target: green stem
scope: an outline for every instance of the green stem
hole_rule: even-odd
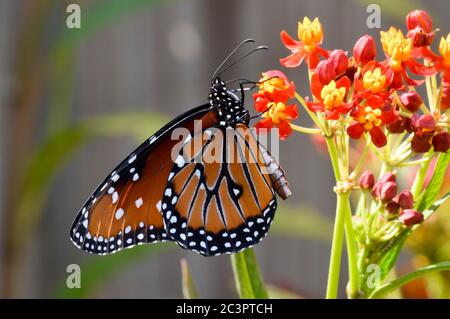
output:
[[[356,240],[353,228],[351,209],[350,204],[349,197],[348,197],[344,206],[345,210],[345,229],[347,249],[348,256],[349,272],[349,283],[347,291],[348,296],[353,299],[359,297],[359,276],[357,254],[357,247]]]
[[[430,164],[432,157],[431,155],[427,160],[422,163],[421,164],[414,180],[413,185],[411,188],[411,194],[412,192],[414,198],[418,198],[422,190],[428,168]]]
[[[338,193],[337,198],[336,215],[334,227],[332,245],[330,259],[328,278],[327,286],[326,299],[336,299],[338,294],[338,290],[340,270],[341,258],[343,246],[344,232],[344,227],[347,207],[349,199],[349,193]]]
[[[245,299],[268,299],[268,294],[258,265],[256,259],[253,249],[250,248],[238,253],[231,255],[232,268],[233,270],[236,286],[240,298]]]

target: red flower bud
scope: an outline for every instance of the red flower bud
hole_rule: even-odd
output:
[[[358,65],[362,66],[366,64],[368,62],[375,59],[376,53],[376,45],[374,39],[369,35],[364,35],[358,39],[353,48],[353,55]]]
[[[330,54],[330,55],[328,59],[332,64],[337,77],[341,75],[344,74],[348,66],[348,59],[347,54],[345,51],[341,50],[333,50]]]
[[[359,184],[362,190],[363,189],[372,189],[375,183],[375,179],[373,173],[370,171],[366,171],[362,173],[359,180]]]
[[[392,173],[394,172],[389,172],[387,173],[386,173],[380,177],[378,183],[382,183],[383,184],[387,182],[396,182],[396,174]]]
[[[418,27],[422,28],[426,33],[428,33],[432,32],[432,20],[428,13],[426,11],[420,10],[415,10],[410,12],[409,12],[406,18],[406,23],[408,30],[412,30]]]
[[[433,147],[436,152],[441,152],[446,153],[450,147],[450,134],[447,132],[442,132],[435,134],[432,140]]]
[[[404,210],[403,210],[399,218],[399,219],[404,225],[409,226],[413,226],[413,225],[421,223],[424,219],[424,217],[422,213],[412,209],[406,209]]]
[[[411,112],[415,112],[419,109],[423,102],[419,94],[418,94],[414,91],[410,91],[400,95],[400,100],[404,107]]]
[[[394,201],[391,201],[387,203],[385,207],[386,211],[388,211],[389,214],[397,214],[399,209],[399,205]]]
[[[419,116],[414,116],[412,120],[412,124],[415,129],[423,130],[428,131],[433,131],[436,127],[436,122],[432,115],[428,114],[423,115]]]
[[[400,116],[399,116],[397,120],[394,123],[387,126],[388,131],[391,133],[397,134],[402,133],[406,130],[406,131],[411,132],[412,130],[411,119],[406,117]]]
[[[411,192],[407,190],[405,190],[401,192],[393,199],[402,209],[411,209],[413,206],[414,205],[414,201],[413,196]]]
[[[380,194],[379,198],[380,198],[382,202],[388,202],[394,198],[397,192],[397,184],[394,182],[390,181],[383,184],[382,185],[379,194]]]
[[[430,139],[428,135],[419,135],[415,134],[412,140],[411,145],[412,150],[417,153],[424,153],[428,152],[431,147]]]
[[[328,84],[329,83],[334,79],[337,77],[334,66],[329,60],[322,60],[317,66],[315,70],[315,72],[318,76],[319,77],[319,81],[324,85]]]

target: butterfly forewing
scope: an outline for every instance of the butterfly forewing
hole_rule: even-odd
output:
[[[171,137],[172,130],[177,127],[183,127],[191,131],[194,127],[194,119],[204,119],[205,125],[211,125],[209,105],[203,105],[173,120],[135,150],[110,174],[91,196],[77,216],[72,226],[71,233],[71,239],[80,248],[91,253],[102,254],[110,253],[142,243],[149,243],[170,239],[167,234],[161,214],[161,200],[173,162],[171,158],[172,148],[180,141]]]
[[[179,155],[181,159],[173,166],[163,199],[163,217],[170,237],[185,248],[199,252],[205,256],[236,252],[258,243],[266,234],[272,221],[276,205],[276,199],[258,149],[258,143],[246,125],[242,125],[239,130],[230,133],[223,128],[212,130],[206,130],[203,134],[210,135],[210,139],[200,138],[201,144],[196,148],[194,144],[198,137],[194,136],[181,150]],[[201,150],[200,156],[193,157],[192,153],[197,154],[200,152],[193,152],[188,156],[184,153],[193,149]]]

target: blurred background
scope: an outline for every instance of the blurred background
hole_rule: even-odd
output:
[[[197,0],[91,0],[87,1],[33,0],[1,0],[0,5],[0,252],[0,297],[39,298],[45,297],[68,298],[72,297],[157,298],[181,297],[180,258],[186,258],[201,297],[210,298],[236,297],[229,257],[205,258],[170,244],[145,245],[107,257],[92,256],[78,250],[69,240],[69,230],[74,217],[90,193],[111,169],[139,144],[172,117],[205,102],[212,72],[221,60],[243,39],[250,37],[270,47],[270,51],[256,54],[226,74],[230,79],[236,76],[257,79],[262,71],[279,67],[278,59],[289,54],[279,41],[280,29],[296,35],[297,21],[306,16],[320,18],[325,31],[324,47],[351,50],[356,39],[366,32],[378,39],[380,29],[368,29],[366,25],[368,3],[378,3],[381,7],[381,30],[393,25],[404,28],[404,18],[411,9],[421,8],[429,11],[442,35],[450,30],[449,1],[304,0],[235,0],[219,1]],[[269,236],[255,248],[262,272],[274,296],[321,298],[325,291],[334,210],[333,175],[327,158],[308,137],[300,135],[281,143],[280,160],[291,182],[294,194],[278,211]],[[434,231],[416,237],[409,245],[411,253],[403,255],[399,270],[413,268],[417,263],[450,259],[450,221],[447,213],[446,220],[434,222]],[[415,284],[404,296],[450,297],[448,274],[441,274]],[[66,7],[73,2],[81,6],[81,29],[66,28]],[[67,267],[70,263],[81,265],[81,289],[66,288]],[[287,71],[301,93],[308,93],[306,68]],[[304,114],[298,119],[301,124],[309,125]],[[344,257],[342,282],[347,280]],[[346,296],[342,283],[341,296]]]

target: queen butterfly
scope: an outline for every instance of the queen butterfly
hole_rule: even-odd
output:
[[[277,206],[275,192],[285,200],[291,193],[284,172],[276,161],[252,134],[248,126],[250,116],[244,105],[245,89],[243,85],[254,82],[239,80],[239,89],[229,90],[226,83],[221,80],[220,74],[250,54],[266,47],[257,47],[224,69],[223,65],[245,44],[254,41],[250,39],[242,42],[219,66],[214,73],[209,96],[209,103],[197,107],[175,118],[142,144],[123,161],[117,167],[99,186],[85,204],[74,220],[70,233],[71,239],[76,246],[87,252],[103,255],[141,244],[170,240],[176,242],[182,247],[207,256],[236,252],[255,245],[267,234]],[[189,132],[180,139],[173,136],[179,128]],[[196,123],[200,123],[201,131],[196,130]],[[213,155],[216,160],[211,160],[206,154]],[[240,90],[240,98],[236,93]]]

